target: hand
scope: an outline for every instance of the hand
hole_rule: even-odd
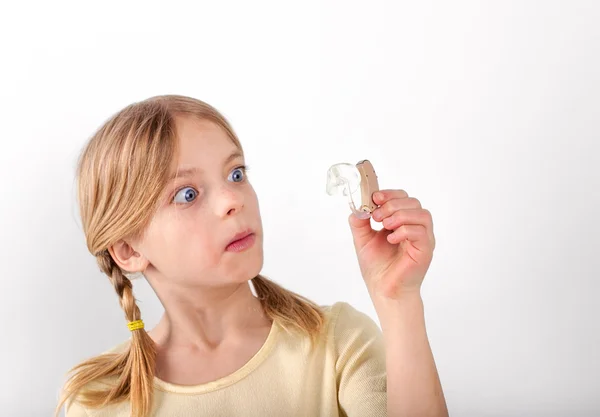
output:
[[[379,207],[372,214],[373,221],[382,222],[383,229],[376,231],[372,229],[370,219],[359,219],[353,214],[348,217],[361,273],[371,294],[390,299],[397,299],[407,293],[419,292],[426,273],[432,260],[435,243],[431,213],[423,208],[417,199],[409,196],[404,190],[381,190],[373,194],[373,200]]]

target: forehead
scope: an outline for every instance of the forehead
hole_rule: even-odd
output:
[[[220,162],[237,149],[234,143],[222,127],[212,121],[206,120],[202,120],[191,117],[177,118],[177,131],[179,144],[177,158],[178,166],[197,166],[197,167],[214,165],[216,162]]]

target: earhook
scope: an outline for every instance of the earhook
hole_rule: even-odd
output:
[[[328,195],[332,196],[341,194],[348,197],[348,203],[352,212],[358,217],[362,219],[370,218],[372,211],[378,207],[372,199],[373,193],[379,190],[378,179],[372,164],[369,160],[362,160],[355,164],[343,163],[334,164],[330,167],[327,174],[327,178],[326,191]],[[360,197],[353,196],[360,188]],[[357,199],[358,204],[354,203]]]

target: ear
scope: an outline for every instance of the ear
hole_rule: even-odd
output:
[[[116,264],[125,271],[133,273],[138,272],[143,272],[150,262],[140,253],[134,250],[132,246],[124,240],[120,240],[108,249]]]

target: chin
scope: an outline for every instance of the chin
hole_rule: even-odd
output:
[[[264,263],[264,259],[263,252],[261,247],[254,247],[237,260],[235,265],[229,274],[226,275],[233,277],[234,282],[244,283],[257,276],[262,270]]]
[[[258,253],[249,260],[246,266],[247,268],[247,276],[251,279],[258,275],[262,270],[264,263],[264,257],[261,249],[259,254]]]

